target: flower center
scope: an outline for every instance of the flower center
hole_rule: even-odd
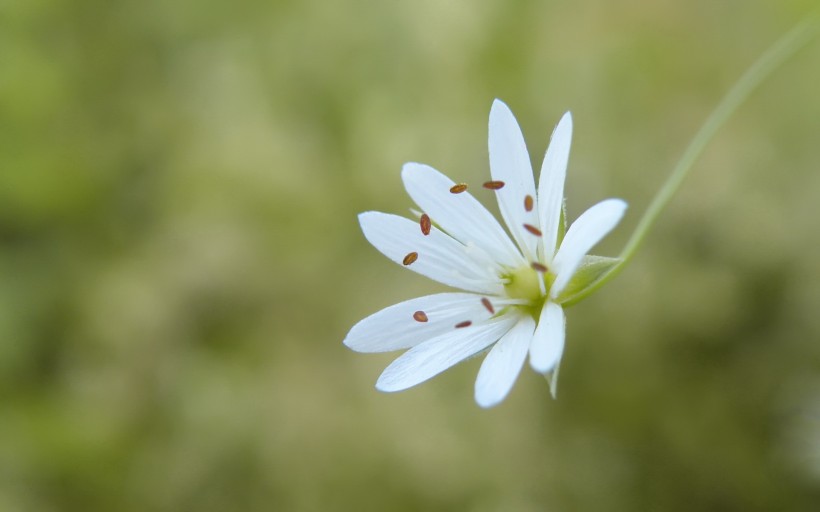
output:
[[[530,266],[524,266],[514,270],[502,276],[507,281],[504,286],[506,294],[509,298],[524,299],[533,302],[541,302],[543,298],[547,295],[555,278],[554,274],[548,271],[541,272]],[[543,267],[539,263],[539,268]],[[542,294],[542,285],[544,291]]]

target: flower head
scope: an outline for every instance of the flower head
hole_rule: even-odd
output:
[[[457,363],[488,349],[475,384],[475,399],[482,408],[499,404],[510,391],[528,355],[533,370],[550,378],[550,389],[554,396],[565,337],[564,304],[588,286],[617,260],[586,255],[620,220],[627,206],[621,199],[607,199],[588,209],[566,231],[563,190],[572,134],[572,116],[567,112],[557,125],[544,159],[537,190],[523,135],[510,109],[498,99],[492,105],[489,123],[489,151],[492,180],[482,185],[496,194],[499,207],[512,239],[489,211],[468,192],[466,184],[457,184],[430,166],[410,162],[403,167],[402,177],[408,193],[422,211],[417,221],[381,212],[365,212],[358,216],[366,239],[387,257],[406,268],[464,292],[429,295],[393,305],[360,321],[349,332],[343,343],[358,352],[381,352],[409,349],[388,366],[377,381],[377,389],[388,392],[404,390],[429,379]]]

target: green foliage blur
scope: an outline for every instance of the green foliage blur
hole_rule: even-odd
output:
[[[471,391],[480,360],[471,360],[403,394],[379,394],[372,385],[395,354],[355,355],[340,343],[354,322],[386,306],[443,288],[394,265],[363,240],[355,215],[368,209],[404,214],[411,206],[398,173],[404,161],[423,161],[468,184],[488,179],[487,118],[493,97],[503,98],[518,116],[537,166],[560,114],[572,109],[576,127],[567,185],[569,219],[604,197],[622,197],[631,205],[623,224],[595,252],[614,256],[700,123],[750,63],[813,8],[815,1],[649,1],[423,0],[416,2],[357,0],[192,1],[12,0],[0,3],[0,511],[641,511],[810,511],[820,503],[820,162],[820,42],[807,47],[769,79],[716,138],[629,268],[596,295],[568,311],[568,337],[557,401],[551,400],[546,382],[527,367],[506,402],[486,411],[474,404]],[[490,206],[492,194],[478,191],[477,197]]]

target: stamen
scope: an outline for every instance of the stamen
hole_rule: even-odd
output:
[[[472,322],[468,320],[469,321],[464,321],[459,323],[455,325],[455,328],[464,328],[469,326],[473,323]]]
[[[498,190],[504,187],[505,183],[502,181],[488,181],[483,184],[483,187],[487,189],[494,190]]]
[[[403,265],[407,266],[413,263],[417,260],[418,256],[418,252],[411,252],[406,255],[402,261]]]
[[[450,188],[450,192],[454,194],[458,194],[463,192],[467,190],[468,186],[464,183],[460,183],[455,185]]]
[[[428,321],[428,318],[426,314],[422,311],[416,311],[413,315],[413,319],[417,321],[417,322],[421,322],[423,323]]]
[[[549,269],[544,265],[540,263],[536,262],[531,262],[531,267],[535,270],[539,272],[546,273]]]
[[[528,212],[532,211],[534,203],[533,197],[529,195],[526,195],[524,199],[524,207],[527,212]]]
[[[481,299],[481,301],[482,305],[491,313],[489,314],[494,314],[495,312],[494,308],[492,304],[488,298],[485,297]]]
[[[529,224],[523,224],[523,227],[529,232],[534,235],[538,236],[542,236],[542,232],[537,228],[536,227]]]
[[[421,231],[425,236],[429,235],[431,228],[431,220],[427,214],[422,214],[420,221],[420,225]]]

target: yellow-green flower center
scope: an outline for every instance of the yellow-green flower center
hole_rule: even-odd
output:
[[[524,299],[533,303],[541,303],[548,294],[555,277],[550,271],[543,272],[529,266],[524,266],[511,271],[503,276],[507,282],[504,286],[507,297],[518,299]]]

